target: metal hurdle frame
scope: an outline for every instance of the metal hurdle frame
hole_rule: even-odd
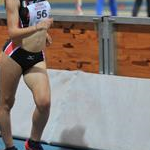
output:
[[[95,16],[83,16],[67,15],[63,16],[59,15],[52,15],[52,16],[54,19],[54,21],[67,22],[82,22],[86,23],[88,22],[95,23],[95,26],[98,34],[99,48],[99,72],[100,74],[104,74],[105,73],[104,58],[104,53],[103,38],[103,31],[104,27],[103,22],[103,17]]]
[[[106,47],[104,50],[106,54],[104,58],[105,64],[107,64],[107,67],[105,67],[105,73],[112,75],[116,75],[117,73],[117,60],[116,58],[117,54],[117,50],[115,46],[117,44],[115,40],[115,38],[113,34],[115,31],[115,25],[122,25],[126,24],[127,26],[127,24],[134,25],[149,25],[150,27],[150,19],[145,17],[141,18],[137,17],[104,17],[104,22],[106,22],[107,26],[104,27],[107,28],[107,32],[104,37],[108,36],[108,42],[107,44],[109,45],[107,49]],[[110,35],[107,35],[108,34]]]
[[[59,15],[52,15],[52,16],[57,23],[57,21],[64,22],[82,22],[86,23],[89,22],[90,24],[90,22],[95,24],[95,27],[97,31],[98,35],[99,46],[97,47],[99,47],[98,52],[99,50],[99,72],[100,74],[104,74],[105,73],[104,58],[104,51],[103,40],[104,42],[103,37],[103,32],[104,26],[103,21],[103,17],[97,16],[83,16],[67,15],[63,16]]]

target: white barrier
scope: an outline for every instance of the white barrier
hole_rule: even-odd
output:
[[[51,82],[52,92],[52,101],[51,116],[44,132],[42,139],[48,143],[55,142],[70,145],[87,147],[100,149],[121,150],[149,150],[150,148],[150,83],[149,79],[142,79],[122,77],[106,75],[93,74],[76,71],[67,71],[49,70],[49,74]],[[22,80],[21,80],[17,94],[17,102],[16,102],[12,112],[12,120],[13,136],[29,137],[31,125],[31,120],[34,104],[31,98],[31,93],[26,87]]]

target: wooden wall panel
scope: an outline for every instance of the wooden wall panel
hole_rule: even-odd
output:
[[[46,49],[46,60],[48,68],[56,69],[75,70],[82,70],[87,72],[98,73],[99,71],[99,60],[98,41],[98,37],[96,29],[95,31],[95,27],[94,23],[77,23],[65,22],[63,23],[59,22],[55,22],[52,29],[50,31],[53,41],[52,45]],[[1,31],[0,38],[0,46],[2,49],[2,46],[8,37],[7,29],[6,26],[3,26],[4,23],[1,20],[0,33]]]
[[[116,25],[115,39],[117,44],[116,43],[117,51],[117,74],[119,75],[135,77],[143,77],[150,78],[150,26],[142,25]]]
[[[49,67],[54,68],[72,70],[80,69],[89,72],[99,73],[99,63],[98,42],[98,37],[96,31],[95,29],[94,31],[94,24],[92,23],[72,23],[68,22],[66,23],[58,23],[54,24],[54,28],[50,31],[53,40],[53,44],[47,49],[46,53],[48,65]]]
[[[6,21],[4,20],[0,20],[0,51],[1,51],[3,46],[6,41],[7,38],[8,40],[8,33],[6,25]]]

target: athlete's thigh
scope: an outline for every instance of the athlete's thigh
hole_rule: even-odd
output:
[[[48,76],[46,69],[46,65],[44,61],[43,61],[41,62],[40,62],[35,65],[28,71],[24,74],[24,80],[27,85],[32,92],[35,99],[37,97],[42,97],[42,95],[48,95],[46,96],[50,97],[50,88]]]
[[[13,102],[8,99],[12,99],[11,98],[13,99],[15,96],[16,91],[20,78],[20,77],[22,73],[21,67],[13,60],[5,54],[2,51],[1,55],[0,72],[0,95],[2,100],[0,102],[3,103],[13,104],[11,103]]]

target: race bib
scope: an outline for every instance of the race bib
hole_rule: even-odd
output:
[[[47,1],[41,1],[43,2],[33,3],[27,6],[29,11],[30,17],[29,26],[31,26],[35,25],[42,20],[50,17],[51,13],[51,7],[49,2]]]

